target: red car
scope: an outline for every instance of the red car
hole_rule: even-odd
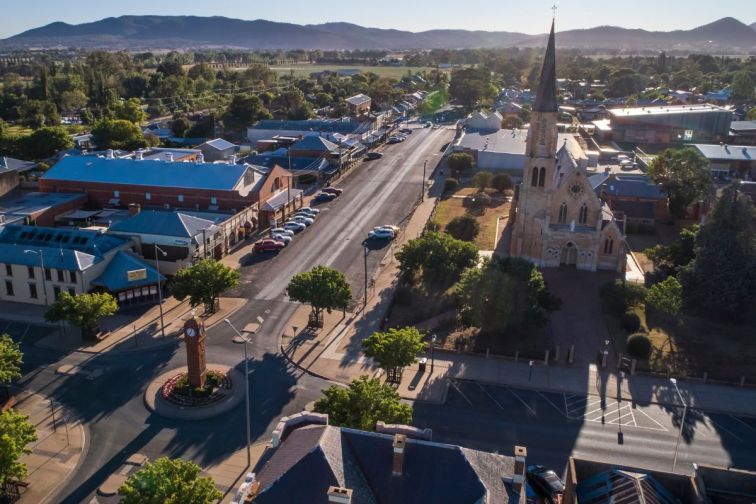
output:
[[[343,193],[343,189],[341,189],[329,186],[322,189],[322,192],[324,192],[338,196],[342,194]]]
[[[272,239],[262,239],[254,244],[254,251],[259,252],[278,251],[284,248],[285,244],[284,242]]]

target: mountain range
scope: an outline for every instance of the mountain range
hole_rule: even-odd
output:
[[[413,32],[390,29],[370,28],[343,22],[303,25],[262,20],[244,20],[220,17],[173,16],[113,16],[93,22],[72,25],[59,21],[0,40],[1,49],[68,47],[141,50],[151,49],[232,48],[264,50],[320,49],[327,50],[374,49],[394,50],[439,48],[444,49],[521,46],[526,47],[541,47],[545,36],[503,31],[435,30]],[[653,31],[608,26],[562,31],[557,34],[560,48],[574,48],[637,51],[641,50],[696,51],[739,53],[756,53],[756,23],[747,25],[734,18],[728,17],[689,30]]]

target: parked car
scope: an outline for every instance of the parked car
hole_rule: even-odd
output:
[[[556,494],[563,492],[565,489],[565,485],[555,472],[541,465],[529,465],[526,474],[528,483],[538,492],[547,497],[552,501]]]
[[[368,239],[374,239],[393,240],[396,234],[390,229],[385,228],[381,227],[376,227],[368,233]]]
[[[313,218],[302,215],[294,215],[288,220],[291,222],[300,222],[304,224],[305,226],[309,226],[313,224],[314,223],[314,219]]]
[[[281,227],[277,227],[270,230],[271,235],[277,235],[275,234],[281,235],[285,235],[292,236],[293,238],[294,233],[293,231],[285,229]]]
[[[336,194],[334,194],[326,192],[320,192],[314,197],[312,201],[316,203],[327,202],[331,201],[337,197]]]
[[[323,187],[322,192],[333,194],[337,196],[339,196],[343,193],[343,189],[338,188],[330,186],[328,186],[324,188]]]
[[[408,128],[403,128],[399,130],[402,134],[412,134],[412,129]]]
[[[390,138],[389,136],[388,143],[390,144],[394,144],[398,143],[403,142],[405,138],[404,137],[396,136],[391,136]]]
[[[254,248],[255,252],[261,252],[278,251],[285,247],[285,243],[274,239],[267,238],[260,240],[254,244]]]
[[[314,220],[317,216],[318,215],[314,214],[305,211],[299,210],[298,210],[292,215],[295,216],[300,216]]]
[[[293,240],[292,236],[288,234],[281,234],[274,233],[271,237],[273,240],[280,241],[287,245]]]
[[[430,121],[426,121],[423,125],[423,128],[428,128],[432,126],[432,123]]]
[[[382,225],[381,228],[383,228],[391,230],[395,235],[399,233],[401,228],[395,225]]]
[[[300,207],[302,208],[298,209],[298,212],[306,212],[311,214],[316,215],[320,213],[320,210],[318,209],[313,208],[309,207]]]
[[[376,160],[381,158],[384,156],[383,153],[377,152],[368,152],[366,156],[367,160]]]
[[[284,229],[292,231],[295,233],[297,233],[306,229],[306,225],[302,223],[291,221],[287,221],[283,226]]]

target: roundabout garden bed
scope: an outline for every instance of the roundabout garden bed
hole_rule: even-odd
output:
[[[232,383],[230,377],[226,374],[212,370],[208,370],[206,375],[205,386],[201,388],[197,388],[191,387],[188,381],[188,374],[184,372],[178,374],[168,379],[161,388],[160,393],[163,400],[175,405],[185,407],[196,407],[208,405],[224,399],[229,393],[232,387]]]

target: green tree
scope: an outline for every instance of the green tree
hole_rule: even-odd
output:
[[[181,116],[174,119],[171,123],[171,127],[172,131],[176,137],[183,137],[187,131],[191,128],[191,124],[187,117]]]
[[[752,121],[756,121],[756,107],[752,107],[748,112],[746,118],[747,120]]]
[[[644,254],[653,261],[655,269],[663,271],[667,275],[676,276],[680,268],[688,264],[695,256],[695,245],[696,239],[699,229],[699,225],[695,224],[682,230],[676,240],[671,245],[665,245],[659,244],[644,251]]]
[[[698,199],[709,199],[713,193],[714,187],[707,160],[691,147],[683,149],[667,149],[657,156],[649,165],[648,172],[653,181],[661,185],[668,196],[670,212],[676,217],[681,218],[685,217],[687,208],[692,203]]]
[[[483,191],[487,188],[491,186],[493,177],[492,173],[488,171],[478,171],[473,177],[472,181],[473,185],[477,188],[479,192]]]
[[[453,283],[464,270],[474,265],[478,259],[478,249],[474,244],[456,239],[446,233],[430,232],[418,238],[408,241],[395,255],[399,263],[399,270],[406,275],[411,275],[420,270],[425,278],[431,280],[440,280],[446,283]]]
[[[5,387],[15,380],[21,377],[21,366],[23,362],[23,353],[21,352],[19,344],[14,341],[9,335],[5,334],[0,335],[0,385]]]
[[[524,124],[522,119],[515,115],[508,115],[503,118],[502,123],[502,129],[517,129],[522,128]]]
[[[201,468],[195,463],[178,459],[170,459],[166,457],[161,457],[152,462],[148,462],[137,472],[129,477],[127,481],[119,488],[118,493],[122,498],[121,503],[126,504],[209,504],[219,501],[223,495],[215,486],[211,478],[200,476]]]
[[[175,298],[181,301],[188,297],[191,306],[195,307],[203,303],[206,313],[215,313],[218,298],[225,291],[238,285],[240,277],[239,271],[233,269],[211,258],[205,258],[188,268],[182,268],[178,270],[172,282],[171,290]]]
[[[647,305],[660,312],[670,316],[677,316],[680,312],[683,302],[683,288],[677,278],[671,276],[663,281],[653,285],[648,290],[645,301]]]
[[[491,186],[501,193],[513,189],[514,185],[512,178],[507,174],[502,173],[494,175],[494,176],[491,182]]]
[[[73,140],[64,128],[57,126],[52,127],[43,127],[36,130],[31,134],[21,140],[21,148],[27,159],[44,159],[52,156],[60,151],[72,148],[74,144]]]
[[[473,161],[472,156],[466,153],[454,153],[449,156],[447,160],[448,165],[451,171],[452,175],[457,176],[463,172],[468,172],[472,169]]]
[[[622,97],[634,94],[643,90],[643,85],[641,76],[634,70],[630,68],[622,68],[610,73],[606,90],[606,95],[612,97]]]
[[[470,242],[474,241],[480,231],[480,225],[475,217],[468,214],[457,216],[448,223],[445,228],[446,233],[447,233],[456,239]]]
[[[94,143],[101,149],[118,149],[133,150],[145,147],[147,144],[139,127],[131,121],[120,119],[105,119],[97,123],[92,130]]]
[[[223,116],[224,124],[232,130],[240,130],[257,122],[262,119],[267,119],[272,117],[270,113],[265,107],[259,97],[255,95],[236,94],[233,98],[226,110]]]
[[[81,329],[82,337],[89,340],[95,339],[99,331],[98,322],[101,318],[114,314],[118,309],[118,305],[114,297],[108,293],[85,293],[74,296],[62,291],[58,298],[49,308],[45,314],[45,319],[51,322],[65,321]]]
[[[135,98],[131,98],[117,104],[114,111],[115,119],[125,120],[135,124],[140,124],[146,119],[147,115],[143,109],[140,101]]]
[[[681,268],[679,278],[684,288],[683,292],[686,304],[728,318],[742,320],[750,314],[756,299],[756,209],[748,196],[742,192],[737,184],[726,187],[696,236],[695,257],[689,264]]]
[[[734,75],[731,87],[732,91],[732,99],[737,100],[753,100],[756,95],[756,80],[753,73],[747,70],[741,70]]]
[[[484,67],[470,67],[452,71],[452,74],[449,87],[449,94],[456,99],[465,107],[470,108],[484,101],[492,99],[496,93],[496,88],[491,81],[491,74],[489,70]]]
[[[352,297],[350,285],[342,272],[326,266],[319,265],[306,272],[300,273],[294,276],[289,283],[286,290],[290,299],[310,305],[312,309],[312,314],[319,321],[324,309],[330,313],[333,309],[346,309]]]
[[[25,464],[19,461],[22,455],[30,453],[27,445],[37,440],[37,436],[33,425],[28,421],[28,417],[11,409],[0,413],[0,485],[25,478],[27,473],[27,468]]]
[[[412,418],[412,406],[402,403],[398,394],[394,388],[389,385],[381,384],[378,379],[372,379],[364,375],[352,381],[347,388],[338,385],[334,385],[323,391],[323,397],[316,401],[314,408],[316,412],[328,414],[329,418],[329,424],[369,431],[375,431],[377,421],[390,423],[410,425]]]
[[[365,355],[376,360],[381,368],[387,371],[396,371],[415,362],[417,353],[423,351],[426,346],[421,332],[416,327],[406,327],[401,329],[391,328],[386,332],[376,332],[362,342]]]

